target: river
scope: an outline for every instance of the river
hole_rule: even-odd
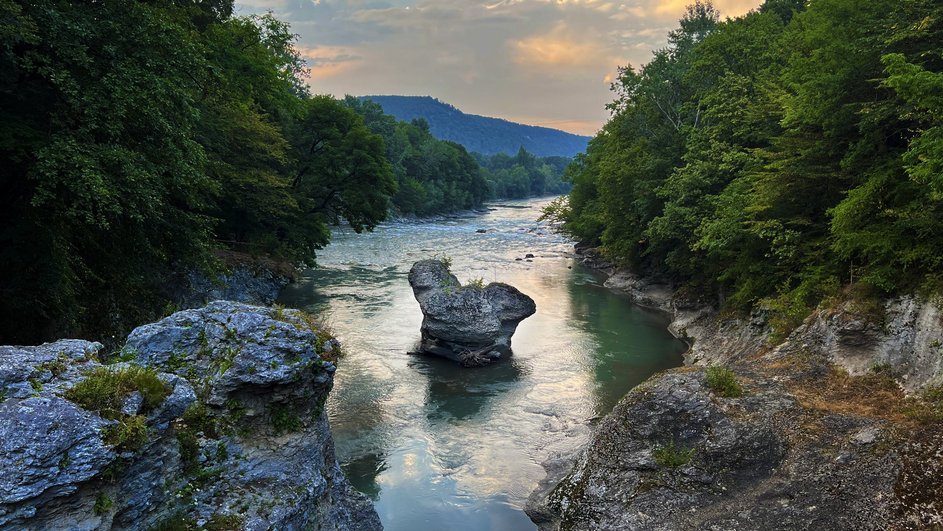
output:
[[[582,267],[572,255],[572,243],[535,221],[547,199],[490,204],[487,212],[430,220],[384,223],[373,232],[359,235],[343,229],[335,231],[332,244],[318,254],[319,267],[305,272],[301,281],[285,289],[279,302],[323,316],[345,347],[327,407],[340,463],[353,485],[371,496],[387,531],[450,530],[518,530],[535,529],[521,507],[544,473],[540,463],[557,453],[570,451],[588,440],[591,426],[630,389],[658,371],[680,365],[685,345],[668,334],[666,317],[632,304],[628,299],[601,287],[602,277]],[[486,368],[464,369],[447,360],[407,354],[418,341],[422,315],[406,278],[413,261],[438,256],[450,256],[453,271],[462,283],[475,278],[512,284],[535,300],[538,313],[522,322],[513,338],[513,358]]]

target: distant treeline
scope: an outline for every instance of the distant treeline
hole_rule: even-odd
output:
[[[370,100],[347,96],[343,102],[362,116],[367,127],[384,139],[387,157],[391,163],[399,188],[392,198],[392,205],[398,213],[424,215],[472,208],[481,204],[484,199],[519,198],[567,193],[570,185],[561,181],[564,169],[571,159],[560,157],[538,158],[521,147],[515,157],[500,154],[489,157],[476,153],[469,154],[463,146],[455,142],[438,140],[430,133],[429,124],[421,117],[410,122],[398,121],[391,115],[386,114],[380,105]]]
[[[689,287],[692,293],[715,294],[729,309],[767,308],[779,332],[785,332],[822,300],[869,292],[878,295],[918,289],[939,290],[943,279],[943,4],[937,0],[769,0],[745,16],[721,22],[710,2],[692,5],[664,47],[639,71],[626,66],[613,86],[612,118],[566,172],[574,186],[568,202],[558,201],[548,212],[569,233],[586,243],[602,245],[606,255],[638,270],[662,276]]]
[[[267,257],[290,264],[313,264],[316,250],[330,242],[330,225],[345,221],[358,231],[371,229],[394,209],[422,214],[472,207],[505,188],[492,187],[474,158],[458,145],[433,139],[423,123],[399,123],[365,104],[310,94],[303,80],[304,68],[289,27],[271,16],[234,17],[232,0],[58,2],[50,0],[0,2],[0,274],[0,343],[26,343],[62,336],[99,338],[154,318],[168,301],[167,284],[179,271],[214,271],[219,265],[215,257],[222,250]]]
[[[502,153],[513,156],[521,146],[539,156],[561,156],[572,157],[586,150],[588,137],[549,128],[516,123],[496,118],[467,114],[453,106],[428,96],[365,96],[361,99],[368,99],[380,104],[386,113],[408,122],[417,119],[428,121],[432,134],[437,138],[448,140],[462,144],[470,151],[490,155]]]

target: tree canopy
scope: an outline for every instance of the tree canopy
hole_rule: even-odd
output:
[[[943,249],[941,183],[943,136],[940,123],[943,55],[940,45],[943,9],[931,0],[857,2],[853,0],[767,0],[761,7],[741,17],[721,21],[709,2],[695,2],[649,63],[639,70],[625,66],[613,86],[612,118],[565,173],[574,185],[568,199],[548,208],[548,216],[562,222],[562,229],[583,242],[601,245],[608,256],[628,266],[716,296],[725,306],[744,309],[761,306],[773,311],[775,324],[785,330],[807,314],[812,306],[849,284],[877,294],[939,286]]]

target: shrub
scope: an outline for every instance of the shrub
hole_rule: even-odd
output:
[[[467,288],[482,289],[486,286],[483,278],[479,277],[469,280],[468,283],[463,287]]]
[[[113,505],[113,501],[110,497],[103,493],[97,497],[94,506],[94,513],[97,515],[101,515],[107,513],[111,509]]]
[[[297,415],[290,411],[288,407],[283,405],[273,405],[271,409],[271,421],[276,437],[285,433],[291,433],[299,431],[302,426],[301,420]]]
[[[674,468],[688,464],[692,458],[695,452],[695,448],[687,449],[677,446],[673,441],[669,443],[658,447],[653,450],[653,457],[657,465]]]
[[[121,408],[126,397],[134,391],[140,392],[143,398],[142,410],[146,412],[155,408],[165,399],[169,392],[165,385],[157,376],[157,372],[152,369],[134,366],[117,369],[106,367],[99,367],[87,374],[86,378],[65,393],[65,397],[86,409],[99,412],[105,418],[116,420],[121,417]]]
[[[738,382],[734,372],[726,368],[714,366],[706,369],[706,383],[707,387],[720,396],[724,397],[733,398],[739,397],[743,395],[743,388]]]
[[[106,428],[103,433],[103,439],[105,443],[110,445],[119,451],[133,451],[138,449],[146,443],[148,439],[148,430],[145,417],[138,415],[122,418],[116,425]]]

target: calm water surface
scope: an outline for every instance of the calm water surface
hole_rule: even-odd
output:
[[[283,292],[282,303],[323,315],[331,325],[348,353],[340,362],[328,408],[340,462],[352,484],[373,498],[386,530],[525,530],[534,528],[521,507],[544,473],[540,463],[555,453],[570,450],[587,441],[591,425],[610,410],[627,391],[657,371],[680,365],[685,346],[667,333],[665,317],[638,307],[601,286],[601,278],[580,266],[572,256],[572,244],[535,221],[545,200],[493,204],[486,213],[433,221],[388,223],[369,234],[336,231],[332,245],[318,254],[319,266]],[[446,360],[406,354],[418,341],[422,315],[406,279],[412,262],[436,256],[451,256],[453,272],[464,282],[476,278],[510,283],[536,300],[538,313],[522,322],[513,339],[513,358],[486,368],[464,369]],[[521,260],[528,252],[536,256],[531,262]]]

